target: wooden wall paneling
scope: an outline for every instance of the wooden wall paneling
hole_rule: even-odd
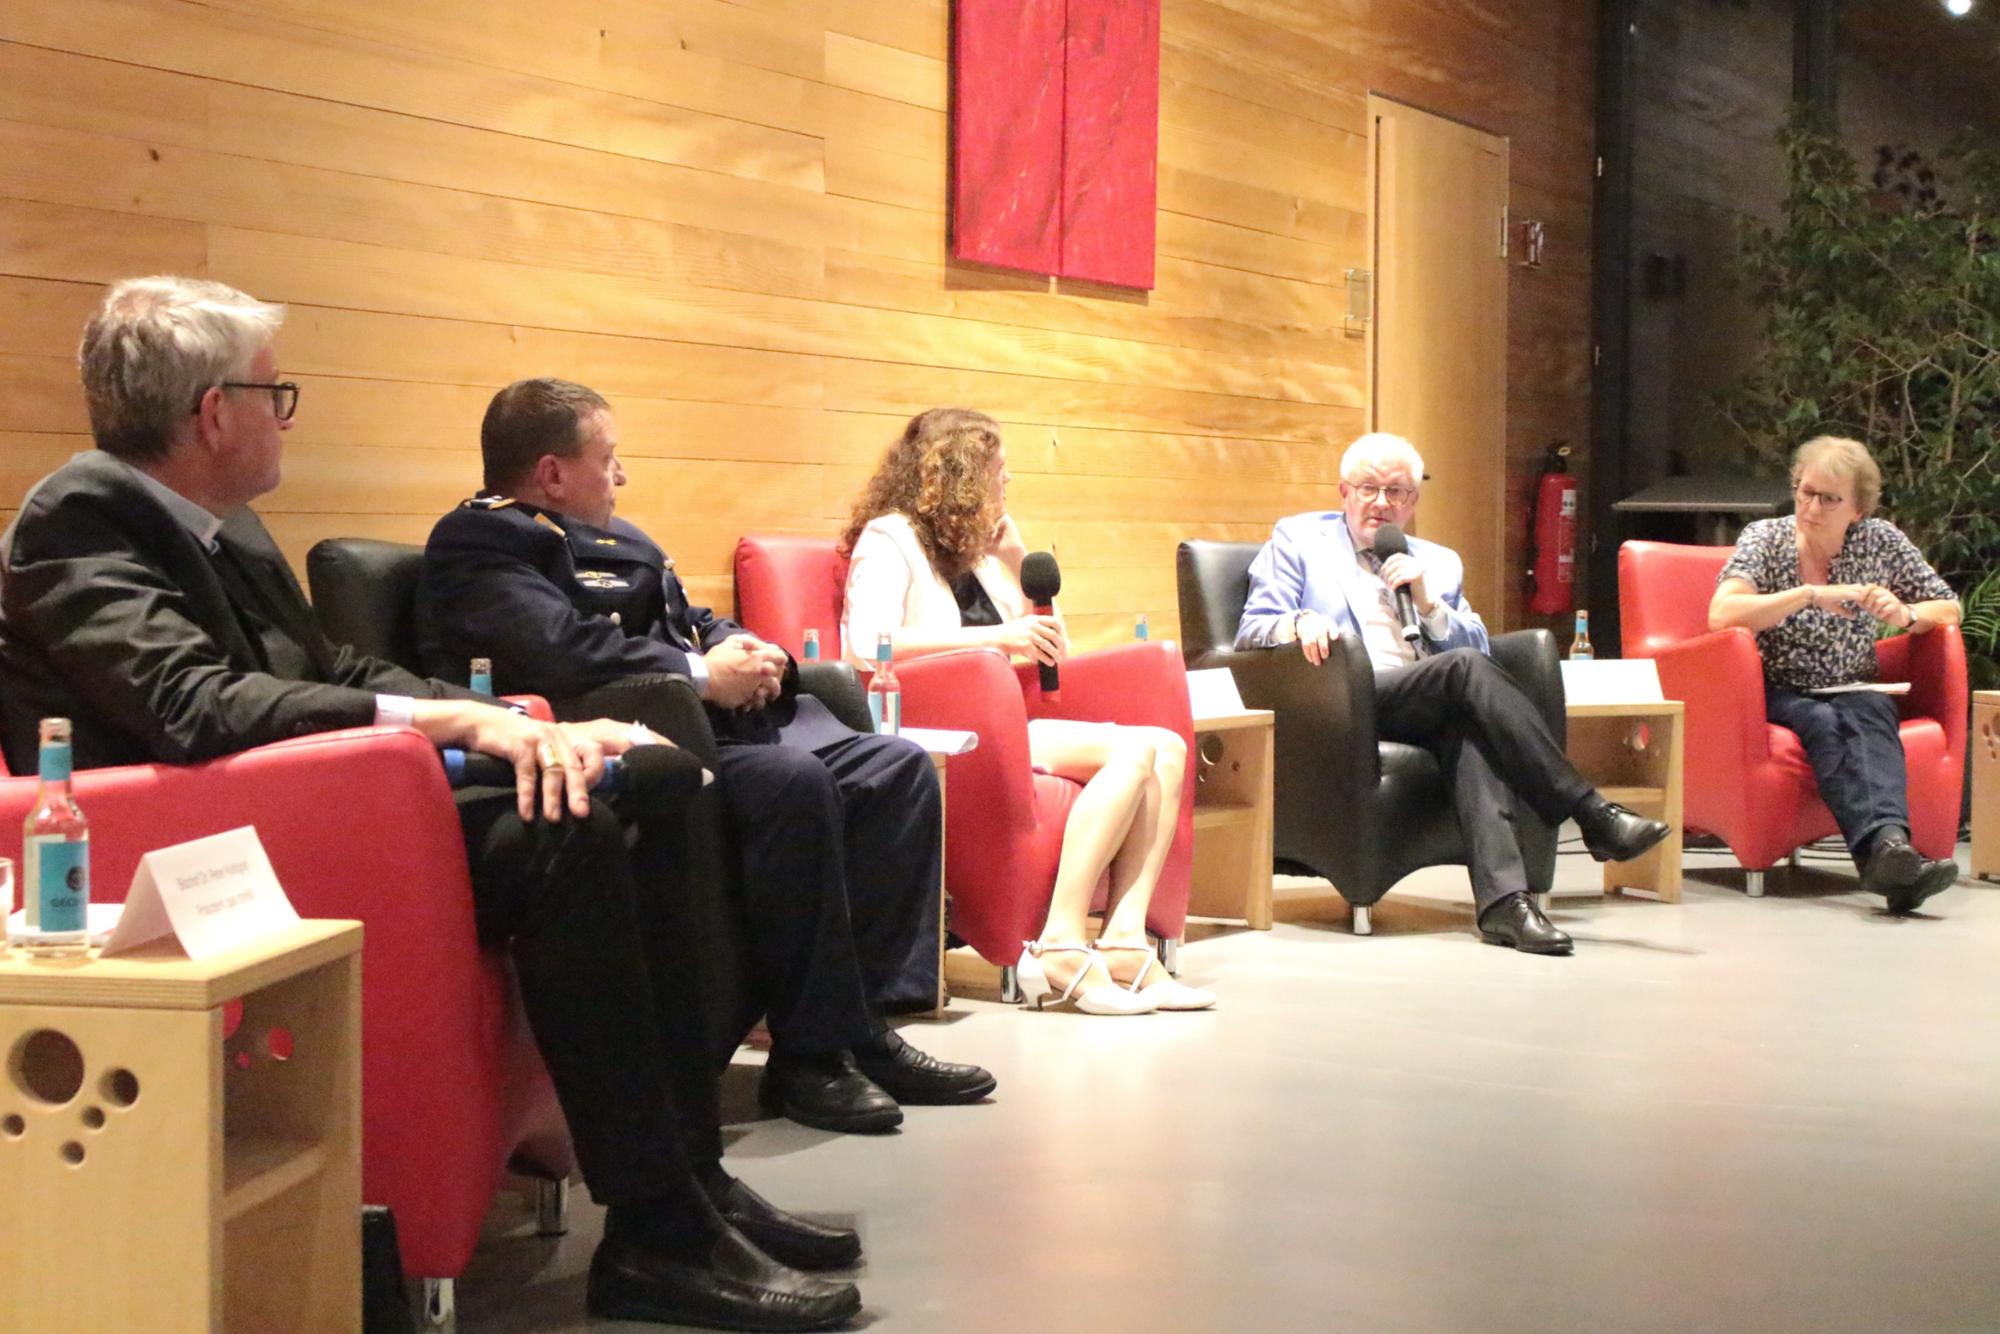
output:
[[[494,387],[525,374],[565,374],[612,396],[632,481],[620,506],[673,550],[696,595],[728,607],[730,551],[742,531],[834,532],[861,481],[908,414],[944,402],[982,407],[1004,423],[1023,526],[1063,554],[1072,628],[1082,644],[1126,638],[1140,610],[1161,638],[1175,633],[1172,551],[1183,535],[1258,540],[1283,513],[1336,503],[1335,462],[1366,416],[1362,342],[1342,333],[1343,271],[1366,253],[1365,94],[1387,90],[1510,136],[1516,201],[1550,226],[1551,264],[1512,278],[1507,495],[1522,495],[1549,433],[1581,433],[1586,387],[1592,26],[1587,6],[1410,0],[1331,8],[1312,0],[1162,0],[1157,286],[1146,294],[951,265],[944,253],[948,0],[583,0],[553,12],[538,0],[392,5],[388,0],[32,1],[0,10],[0,448],[10,450],[4,506],[85,439],[72,348],[104,282],[141,271],[206,272],[292,306],[281,358],[307,388],[282,487],[265,508],[294,561],[319,537],[346,532],[420,542],[439,512],[477,485],[477,419]]]

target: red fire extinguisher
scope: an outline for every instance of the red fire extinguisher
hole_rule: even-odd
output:
[[[1529,545],[1533,557],[1528,576],[1532,591],[1529,606],[1534,613],[1546,615],[1568,612],[1574,605],[1575,540],[1578,490],[1575,478],[1568,473],[1569,447],[1562,441],[1551,445],[1547,466],[1539,480],[1535,505],[1530,515]]]

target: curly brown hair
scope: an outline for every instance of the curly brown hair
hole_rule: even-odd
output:
[[[997,422],[983,413],[963,408],[935,408],[911,418],[898,441],[889,448],[858,499],[838,545],[841,554],[850,554],[863,528],[874,519],[888,513],[901,513],[909,519],[922,547],[937,574],[948,582],[971,569],[986,555],[1003,516],[1002,504],[991,481],[991,467],[1002,442]]]

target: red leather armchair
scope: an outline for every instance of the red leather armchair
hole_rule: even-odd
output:
[[[504,953],[477,945],[468,872],[460,829],[435,747],[411,729],[372,728],[327,733],[274,744],[194,766],[138,765],[78,773],[74,791],[93,828],[93,880],[100,902],[122,899],[140,857],[153,848],[253,824],[287,893],[302,915],[363,920],[363,1198],[393,1207],[406,1271],[431,1279],[429,1301],[469,1260],[502,1171],[511,1162],[554,1181],[575,1166],[567,1130],[518,1005]],[[18,830],[35,797],[35,779],[0,777],[0,824]]]
[[[1011,969],[1026,941],[1040,932],[1053,887],[1064,825],[1080,786],[1031,768],[1025,724],[1032,716],[1169,727],[1187,742],[1190,770],[1183,784],[1177,835],[1150,905],[1147,929],[1170,946],[1184,934],[1192,855],[1194,782],[1192,724],[1183,662],[1175,646],[1162,640],[1080,654],[1063,664],[1061,700],[1043,697],[1033,668],[1016,669],[997,649],[953,651],[898,664],[905,721],[914,726],[970,730],[981,737],[977,749],[951,760],[947,769],[946,882],[953,898],[952,930],[989,961]],[[748,536],[739,541],[735,561],[738,620],[753,632],[798,654],[806,627],[818,628],[822,656],[838,659],[846,564],[829,539]]]
[[[1621,547],[1619,590],[1623,656],[1654,659],[1666,697],[1685,701],[1685,823],[1722,838],[1749,873],[1749,893],[1762,893],[1762,873],[1800,845],[1838,832],[1833,816],[1819,797],[1812,770],[1795,733],[1766,721],[1762,665],[1753,634],[1740,628],[1709,631],[1706,616],[1718,576],[1733,548],[1632,541]],[[1959,631],[1954,627],[1878,640],[1879,677],[1886,681],[1908,681],[1911,693],[1900,698],[1912,841],[1926,857],[1947,858],[1953,854],[1961,802],[1968,702],[1965,656]]]

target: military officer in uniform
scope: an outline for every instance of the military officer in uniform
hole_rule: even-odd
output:
[[[481,430],[485,489],[437,522],[427,544],[417,620],[426,663],[447,678],[461,678],[471,657],[490,658],[496,691],[542,694],[560,705],[652,675],[692,680],[706,704],[719,748],[718,784],[741,846],[747,932],[774,1045],[760,1093],[766,1106],[816,1128],[860,1132],[888,1130],[901,1121],[900,1103],[957,1103],[984,1098],[996,1081],[980,1067],[942,1063],[914,1049],[881,1022],[883,1011],[920,1003],[934,985],[941,847],[940,798],[934,769],[922,749],[904,739],[855,733],[797,686],[797,667],[788,654],[705,608],[690,605],[670,558],[638,528],[613,516],[616,489],[627,480],[616,456],[617,424],[604,398],[583,385],[537,378],[508,385],[490,403]]]

